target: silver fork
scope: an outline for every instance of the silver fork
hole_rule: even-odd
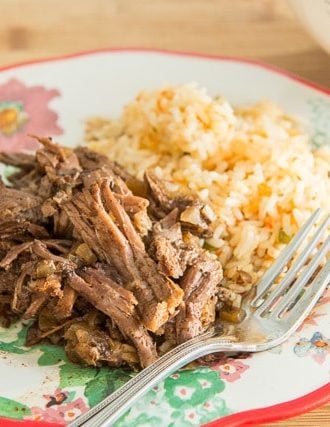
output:
[[[107,427],[112,425],[129,407],[151,388],[179,368],[196,359],[211,353],[220,352],[257,352],[269,349],[282,343],[295,331],[310,312],[322,294],[330,280],[330,260],[313,276],[320,267],[330,248],[330,237],[327,230],[330,220],[330,214],[325,218],[304,248],[290,266],[280,282],[274,285],[276,279],[294,256],[297,250],[306,239],[322,212],[318,209],[309,219],[282,252],[272,266],[257,283],[255,295],[246,298],[243,307],[246,314],[244,320],[234,328],[234,333],[227,334],[232,327],[214,328],[196,338],[182,344],[170,351],[142,371],[115,392],[70,424],[70,427],[86,426],[95,427]],[[322,245],[316,249],[325,232],[327,236]]]

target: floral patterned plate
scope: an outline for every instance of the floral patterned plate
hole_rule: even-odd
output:
[[[67,145],[74,145],[82,142],[84,120],[91,115],[116,115],[127,102],[142,88],[151,88],[166,83],[198,82],[212,93],[225,95],[232,103],[246,103],[268,98],[276,102],[289,112],[298,116],[308,125],[314,145],[330,144],[330,92],[268,67],[245,60],[169,52],[133,49],[119,49],[86,53],[12,66],[0,70],[0,150],[12,151],[35,147],[26,134],[33,133],[56,136]],[[220,356],[207,366],[198,363],[174,374],[151,391],[116,423],[117,427],[175,426],[179,427],[199,425],[209,422],[213,425],[236,426],[249,422],[255,424],[294,415],[326,402],[330,395],[330,295],[329,291],[321,299],[312,314],[294,336],[281,346],[267,352],[251,355]],[[132,373],[122,369],[84,368],[71,364],[60,347],[42,344],[32,348],[23,347],[27,325],[15,324],[8,330],[0,329],[0,417],[0,425],[9,425],[5,417],[20,420],[30,420],[60,423],[68,423],[101,400],[131,377]],[[5,174],[11,171],[1,170]]]

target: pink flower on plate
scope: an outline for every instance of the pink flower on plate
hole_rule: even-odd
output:
[[[59,414],[55,408],[49,408],[45,410],[45,409],[38,407],[32,407],[31,410],[31,415],[24,417],[24,419],[28,420],[37,421],[54,422],[63,423],[63,419],[61,415]]]
[[[63,406],[61,410],[61,414],[63,414],[63,418],[65,422],[69,422],[72,421],[79,416],[88,410],[88,408],[82,398],[78,398],[78,399]]]
[[[244,363],[239,360],[231,358],[227,358],[226,360],[219,361],[211,365],[210,364],[210,368],[215,370],[219,372],[221,378],[229,382],[234,382],[241,378],[241,374],[245,372],[250,367]]]
[[[31,410],[32,414],[24,418],[36,421],[56,422],[64,424],[62,422],[68,423],[72,421],[80,415],[88,410],[88,408],[82,398],[78,398],[72,402],[61,404],[61,405],[42,408],[38,407],[32,407]]]
[[[196,424],[199,420],[199,417],[197,413],[194,409],[187,409],[184,414],[184,419],[190,423],[194,422],[192,423]]]
[[[38,145],[36,141],[27,136],[30,134],[37,134],[43,136],[49,136],[58,135],[63,132],[57,123],[58,115],[48,107],[48,103],[54,98],[59,96],[60,92],[55,89],[47,89],[41,86],[33,86],[29,87],[16,79],[12,79],[0,86],[0,151],[13,152],[35,149]]]

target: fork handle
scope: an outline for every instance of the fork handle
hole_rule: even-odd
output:
[[[198,337],[180,345],[164,355],[148,367],[143,370],[112,394],[71,424],[70,427],[76,427],[80,426],[89,427],[109,427],[136,401],[144,395],[148,391],[162,380],[178,369],[190,362],[198,358],[214,352],[227,351],[239,351],[241,346],[237,343],[233,343],[228,340],[218,338],[213,340],[211,334],[206,333],[202,338]]]

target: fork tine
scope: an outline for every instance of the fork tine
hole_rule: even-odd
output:
[[[270,317],[278,317],[283,311],[286,308],[292,303],[294,303],[299,294],[313,274],[330,248],[330,236],[329,236],[315,255],[310,263],[306,265],[306,266],[297,280],[289,291],[283,297],[271,313]]]
[[[328,260],[324,267],[320,271],[314,279],[310,286],[294,308],[291,310],[285,320],[290,328],[294,325],[297,328],[311,311],[323,293],[325,289],[329,283],[330,279],[330,260]]]
[[[309,256],[320,240],[323,234],[329,223],[330,219],[330,215],[328,215],[318,229],[311,240],[299,256],[286,274],[282,281],[276,286],[270,294],[266,296],[266,297],[262,303],[255,312],[255,315],[260,315],[271,306],[275,299],[285,292],[285,291],[290,285],[301,268],[305,263]]]
[[[281,253],[276,261],[270,269],[269,268],[256,285],[256,295],[250,304],[253,307],[257,307],[260,298],[269,288],[273,283],[273,282],[280,273],[284,267],[294,254],[296,250],[303,241],[321,214],[321,210],[317,209],[298,232],[287,246]]]

